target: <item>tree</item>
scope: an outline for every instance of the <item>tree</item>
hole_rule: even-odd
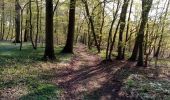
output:
[[[155,59],[155,67],[159,67],[157,65],[157,61],[158,61],[161,49],[161,48],[163,45],[163,36],[165,29],[166,19],[168,14],[168,10],[170,5],[170,1],[168,1],[167,6],[166,8],[164,17],[162,17],[164,18],[160,17],[162,18],[161,20],[161,22],[163,18],[161,31],[160,38],[158,42],[158,46],[154,55]]]
[[[46,60],[50,59],[48,60],[55,60],[56,58],[54,53],[54,49],[53,36],[53,0],[46,0],[46,26],[45,41],[45,46],[44,59]]]
[[[129,3],[130,0],[124,0],[124,4],[123,4],[121,13],[120,18],[120,27],[119,36],[118,49],[118,54],[117,58],[118,60],[122,60],[123,58],[123,33],[125,28],[126,22],[126,16],[127,10]]]
[[[120,22],[121,21],[119,21],[114,35],[112,39],[112,36],[113,26],[117,18],[119,9],[120,7],[120,1],[118,1],[116,9],[116,11],[113,11],[113,17],[110,27],[108,35],[107,45],[106,50],[106,60],[109,61],[111,60],[111,56],[112,52],[116,37],[117,32]]]
[[[75,23],[75,14],[76,0],[70,0],[70,4],[69,15],[69,20],[68,31],[66,44],[63,50],[62,49],[62,53],[73,53],[73,47],[74,37]]]
[[[3,40],[5,31],[5,8],[4,10],[5,6],[4,0],[2,0],[2,5],[1,10],[2,8],[1,21],[1,40]]]
[[[26,18],[25,25],[24,38],[24,42],[27,42],[28,40],[29,27],[29,22],[28,18]],[[26,16],[28,16],[29,12],[29,7],[27,7],[26,10]]]
[[[16,26],[15,24],[15,33],[16,31],[15,36],[15,41],[13,42],[18,43],[20,43],[20,18],[21,8],[19,2],[19,0],[16,0],[15,3],[15,12],[16,10],[15,22]]]
[[[99,43],[97,39],[95,28],[94,23],[92,16],[93,15],[90,15],[89,7],[88,4],[87,0],[82,0],[83,4],[84,4],[87,16],[88,20],[89,20],[90,26],[94,40],[96,48],[97,48],[98,53],[100,53],[100,47]]]
[[[138,61],[137,65],[139,66],[143,66],[144,64],[143,60],[144,58],[143,59],[144,54],[143,49],[144,37],[144,33],[145,27],[147,23],[148,19],[148,15],[150,11],[152,4],[153,0],[142,0],[142,20],[140,28],[138,35],[139,39],[138,37],[139,41],[138,40],[139,45],[139,52]]]
[[[131,38],[132,32],[130,35],[129,33],[130,23],[132,10],[133,2],[133,0],[131,0],[130,9],[127,22],[126,34],[124,46],[123,51],[122,57],[124,60],[125,57],[126,45],[130,38]],[[130,46],[130,45],[129,44],[129,46]]]
[[[132,55],[130,59],[132,60],[136,60],[138,54],[139,54],[138,58],[138,62],[137,64],[138,66],[142,66],[144,65],[143,58],[144,55],[143,50],[144,36],[145,27],[147,23],[148,19],[148,17],[152,4],[153,0],[142,0],[142,16],[140,28],[138,33],[137,36],[135,43],[135,47],[134,47]]]

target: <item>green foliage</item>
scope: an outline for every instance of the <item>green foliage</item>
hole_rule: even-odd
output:
[[[135,85],[135,81],[130,79],[131,80],[127,80],[127,82],[126,82],[128,87],[133,87]]]
[[[58,97],[60,94],[61,90],[54,85],[50,84],[43,84],[39,83],[41,84],[35,83],[33,84],[35,85],[31,85],[31,89],[33,90],[30,90],[30,93],[26,95],[21,97],[20,100],[49,100],[49,99],[51,100],[54,99],[52,100],[56,99],[54,100],[58,99]]]

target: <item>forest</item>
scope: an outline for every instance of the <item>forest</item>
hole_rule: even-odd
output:
[[[170,28],[170,0],[0,0],[0,100],[170,100]]]

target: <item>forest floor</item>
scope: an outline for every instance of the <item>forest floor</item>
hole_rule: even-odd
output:
[[[43,54],[43,48],[39,48],[36,52],[26,45],[25,46],[22,51],[18,51],[17,46],[13,46],[8,43],[2,43],[0,49],[0,100],[13,100],[17,99],[24,100],[149,100],[147,99],[156,100],[154,99],[163,100],[170,100],[170,68],[168,65],[159,67],[159,70],[157,70],[153,67],[143,68],[135,67],[136,63],[132,62],[124,61],[118,61],[114,60],[111,62],[103,62],[101,56],[93,52],[89,52],[87,48],[83,45],[79,45],[75,46],[75,55],[64,55],[59,53],[63,47],[56,47],[55,49],[58,60],[54,62],[44,62],[40,59]]]

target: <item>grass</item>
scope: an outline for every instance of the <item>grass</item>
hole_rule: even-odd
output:
[[[60,96],[61,90],[59,88],[54,85],[46,83],[47,84],[41,83],[35,83],[37,84],[33,83],[30,87],[30,93],[21,97],[20,100],[47,100],[51,99],[49,100],[54,99],[52,100],[56,99],[54,100],[58,99],[59,94]]]
[[[57,62],[45,62],[40,59],[43,57],[44,49],[43,47],[38,47],[37,50],[33,50],[31,44],[29,43],[25,43],[24,42],[22,51],[19,50],[19,44],[15,45],[13,43],[7,42],[1,42],[0,45],[0,94],[2,98],[14,98],[22,100],[48,100],[57,99],[60,95],[62,91],[62,90],[51,82],[49,81],[49,77],[47,78],[42,77],[45,75],[50,75],[54,73],[50,70],[57,69]],[[59,53],[62,49],[62,47],[56,47],[55,49],[55,53],[57,57],[57,61],[60,62],[69,62],[72,56],[73,55],[64,55]]]

